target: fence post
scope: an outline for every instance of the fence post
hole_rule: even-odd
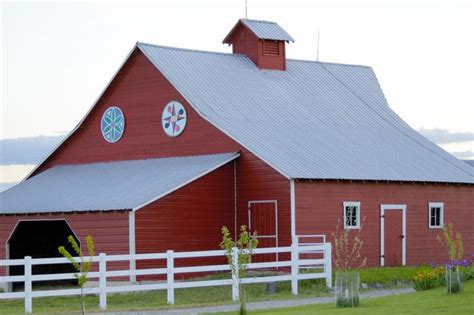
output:
[[[239,255],[238,248],[233,246],[232,251],[232,262],[233,266],[232,277],[232,297],[233,301],[237,301],[240,299],[239,290],[239,266],[238,259]]]
[[[107,298],[106,285],[107,281],[106,272],[106,254],[104,253],[100,253],[99,256],[99,291],[100,309],[102,310],[106,310],[107,306]]]
[[[325,262],[326,284],[327,287],[330,288],[332,287],[332,254],[331,243],[329,242],[325,244],[324,256]]]
[[[174,259],[173,254],[174,254],[173,250],[168,250],[167,253],[167,303],[170,304],[174,304]]]
[[[24,259],[24,273],[25,281],[24,279],[25,308],[25,313],[29,313],[28,314],[32,313],[32,278],[31,280],[32,272],[32,267],[31,256],[26,256]]]
[[[293,295],[298,295],[298,277],[299,261],[298,244],[294,239],[291,246],[291,290]]]

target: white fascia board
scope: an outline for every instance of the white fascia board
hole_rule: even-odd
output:
[[[22,182],[28,179],[38,168],[42,166],[42,164],[48,160],[74,133],[77,129],[78,130],[83,123],[97,104],[102,97],[109,88],[111,84],[128,60],[129,58],[137,48],[137,44],[135,44],[132,50],[128,53],[126,57],[118,69],[114,74],[106,86],[102,91],[99,96],[92,105],[87,112],[75,127],[60,141],[46,157],[23,178]]]
[[[146,206],[150,204],[181,188],[202,177],[221,167],[226,164],[234,160],[240,156],[240,153],[237,152],[232,156],[224,161],[215,166],[214,167],[203,172],[191,179],[155,197],[137,206],[132,209],[133,211],[137,211]]]

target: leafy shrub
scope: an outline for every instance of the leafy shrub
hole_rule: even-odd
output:
[[[404,283],[409,284],[412,280],[415,275],[424,270],[431,270],[432,268],[426,265],[421,265],[419,266],[410,266],[388,267],[380,267],[364,268],[359,270],[360,272],[361,283],[365,283],[370,285],[373,284],[391,285],[395,283]]]
[[[444,271],[442,267],[438,267],[431,270],[423,270],[413,277],[414,286],[415,290],[420,291],[427,290],[441,286],[444,282]]]

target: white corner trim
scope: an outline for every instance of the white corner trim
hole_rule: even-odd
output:
[[[126,63],[137,47],[137,44],[135,44],[131,51],[128,53],[126,57],[112,77],[93,104],[79,122],[52,150],[46,157],[24,177],[21,182],[26,180],[47,160],[69,139],[69,137],[73,135],[75,131],[79,129],[79,128],[86,119],[102,97],[109,88],[111,84],[114,80],[120,71]]]
[[[357,201],[346,201],[344,202],[343,203],[343,228],[346,229],[360,229],[360,218],[361,206],[361,202]],[[346,223],[346,207],[351,207],[349,206],[354,206],[357,208],[356,217],[356,226],[347,226]]]
[[[135,212],[133,211],[129,211],[129,255],[132,255],[131,256],[136,254],[136,240],[135,219]],[[136,262],[134,259],[130,259],[130,264],[129,268],[132,272],[136,270]],[[134,274],[130,274],[129,281],[133,283],[134,282],[136,282],[136,275]]]
[[[380,239],[380,265],[384,267],[384,255],[385,251],[384,244],[384,217],[385,211],[390,210],[402,210],[402,232],[403,236],[402,243],[402,265],[406,265],[406,241],[407,237],[406,222],[406,216],[407,206],[404,204],[380,204],[380,211],[381,214],[380,219],[380,232],[381,230]]]
[[[185,182],[149,200],[133,208],[132,211],[137,211],[151,203],[152,203],[177,190],[202,177],[221,167],[226,164],[234,160],[240,156],[240,153],[237,152],[229,158],[220,163],[212,168],[205,171]]]
[[[429,202],[428,207],[428,225],[429,229],[442,229],[444,225],[444,203],[442,202]],[[433,208],[434,207],[439,207],[440,209],[440,224],[439,226],[433,225],[431,225],[431,208]]]
[[[290,179],[290,210],[291,216],[290,214],[291,220],[291,236],[292,244],[296,239],[296,210],[295,189],[295,184],[294,179]]]

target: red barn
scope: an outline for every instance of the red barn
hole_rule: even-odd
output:
[[[23,182],[0,195],[0,259],[28,256],[38,257],[54,255],[58,244],[64,244],[66,235],[72,234],[81,240],[89,233],[95,238],[97,251],[109,254],[216,249],[221,238],[220,229],[224,224],[233,230],[244,223],[261,235],[261,246],[287,246],[298,236],[324,233],[329,239],[339,219],[347,229],[359,229],[365,217],[361,236],[365,242],[364,253],[370,266],[416,264],[445,260],[446,252],[435,240],[445,222],[453,222],[463,236],[466,253],[474,252],[474,180],[472,168],[418,134],[390,109],[372,69],[364,66],[285,59],[285,44],[294,40],[277,23],[241,19],[223,41],[233,47],[232,54],[191,50],[137,43],[100,97],[77,126],[62,142]],[[0,276],[9,271],[0,268]]]

